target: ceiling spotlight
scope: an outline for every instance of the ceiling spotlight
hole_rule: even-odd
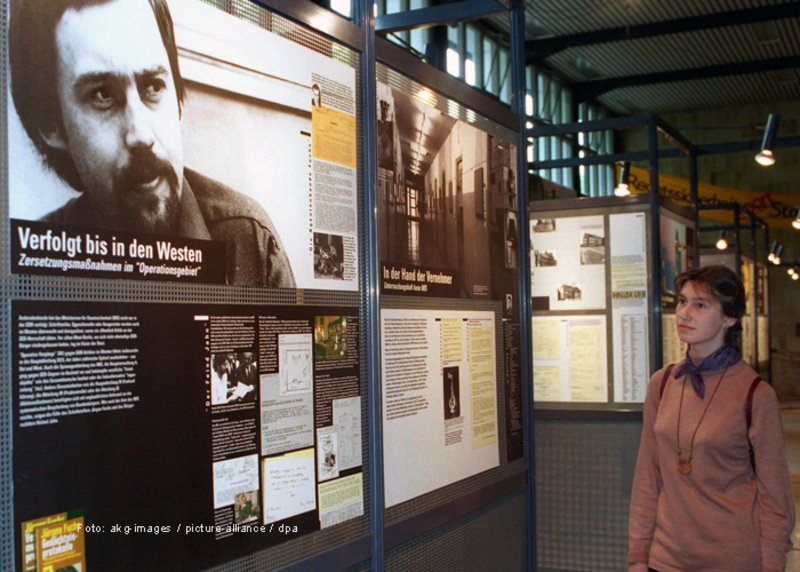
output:
[[[800,271],[798,271],[797,267],[792,267],[793,273],[791,276],[792,280],[798,281],[796,280],[800,279]]]
[[[769,114],[760,151],[755,156],[756,162],[763,166],[771,166],[775,164],[775,158],[773,152],[775,141],[779,124],[780,116],[777,114]]]
[[[767,260],[772,263],[776,265],[780,263],[780,258],[779,260],[777,253],[780,246],[782,252],[782,246],[778,244],[778,240],[773,240],[770,246],[768,255],[767,256]]]
[[[619,197],[624,197],[630,195],[629,185],[630,179],[630,162],[625,162],[621,165],[619,182],[613,193]]]
[[[719,250],[726,250],[729,244],[726,238],[726,234],[725,230],[721,230],[719,238],[717,242],[716,243],[716,248]]]
[[[778,249],[778,241],[773,239],[772,244],[769,245],[769,252],[767,255],[767,260],[768,260],[774,264],[778,264],[775,261],[775,253]]]
[[[780,266],[781,262],[781,256],[784,249],[784,245],[780,244],[775,254],[775,264]]]
[[[800,230],[800,207],[799,209],[798,207],[796,216],[792,223],[793,228]]]
[[[787,274],[792,277],[794,276],[796,272],[795,267],[792,266],[787,269]]]

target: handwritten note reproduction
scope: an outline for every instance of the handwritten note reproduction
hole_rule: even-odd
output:
[[[265,459],[263,463],[263,503],[266,524],[278,521],[316,509],[316,501],[314,475],[314,452],[313,447],[305,450]]]

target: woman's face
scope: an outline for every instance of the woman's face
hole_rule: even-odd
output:
[[[706,289],[691,281],[687,281],[680,291],[676,308],[676,322],[678,337],[685,343],[689,344],[692,357],[697,358],[704,358],[712,353],[724,344],[727,329],[736,323],[737,319],[724,315],[721,304],[717,298]]]

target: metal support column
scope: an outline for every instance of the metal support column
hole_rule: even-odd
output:
[[[654,345],[654,356],[657,370],[663,365],[662,293],[662,275],[660,259],[661,253],[660,224],[659,167],[658,131],[657,126],[657,117],[652,114],[648,126],[648,143],[650,182],[651,228],[651,253],[654,289],[652,304],[654,320],[652,326]]]
[[[361,214],[364,226],[365,277],[361,289],[362,329],[372,334],[364,336],[367,378],[367,415],[370,465],[368,473],[370,530],[372,535],[371,550],[371,570],[378,572],[384,570],[384,506],[382,436],[382,382],[380,372],[380,339],[379,268],[377,202],[377,115],[376,92],[375,24],[372,0],[354,0],[354,21],[362,29],[363,45],[360,64],[361,131],[364,191]]]
[[[510,14],[512,70],[512,109],[517,115],[519,136],[517,154],[518,188],[517,201],[519,222],[518,227],[519,260],[520,326],[520,365],[523,424],[523,453],[528,474],[528,484],[526,488],[526,534],[527,570],[532,571],[536,569],[535,491],[535,474],[533,428],[533,405],[531,363],[531,324],[530,261],[528,194],[527,183],[527,144],[525,102],[526,89],[524,33],[525,27],[524,0],[512,0]]]
[[[689,182],[690,180],[690,207],[693,213],[695,228],[699,230],[699,214],[698,171],[698,161],[696,153],[692,152],[689,157],[690,163],[689,167],[690,171]],[[700,258],[700,248],[695,248],[694,255],[694,262],[695,266],[699,266]],[[738,237],[737,239],[737,246],[738,244]]]

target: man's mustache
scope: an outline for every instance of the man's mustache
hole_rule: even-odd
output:
[[[158,156],[149,148],[134,149],[128,164],[114,176],[114,188],[121,192],[150,182],[158,177],[166,178],[172,190],[178,189],[178,175],[173,168],[170,162]]]

